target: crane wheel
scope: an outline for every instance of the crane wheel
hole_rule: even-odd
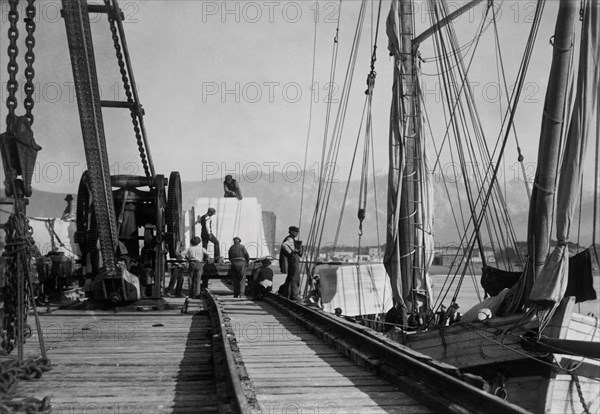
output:
[[[181,180],[179,172],[173,171],[170,175],[168,184],[166,214],[166,219],[167,235],[166,240],[170,256],[175,259],[178,250],[183,239],[184,231],[184,220],[182,206],[182,195]]]

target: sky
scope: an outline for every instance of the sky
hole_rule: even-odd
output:
[[[304,167],[315,170],[320,166],[330,74],[332,48],[340,5],[339,1],[247,1],[150,0],[119,2],[125,16],[124,25],[139,96],[146,113],[145,124],[156,171],[167,175],[174,170],[180,171],[184,181],[200,181],[232,173],[242,179],[275,170],[293,173]],[[34,130],[37,142],[44,148],[39,155],[33,186],[56,192],[74,191],[85,166],[84,155],[64,25],[58,0],[39,0],[36,36],[36,98]],[[373,108],[376,172],[386,173],[389,106],[392,62],[388,55],[384,24],[391,2],[383,0],[376,65],[377,77]],[[353,143],[358,133],[378,2],[369,2],[355,74],[338,169],[342,176],[348,173]],[[127,110],[103,110],[109,156],[115,173],[142,173],[135,138]],[[509,80],[514,78],[528,31],[534,1],[504,1],[499,19]],[[91,15],[100,88],[103,98],[125,100],[108,27],[103,16]],[[532,111],[518,127],[526,139],[523,145],[527,159],[534,160],[539,126],[540,108],[545,88],[541,81],[547,76],[547,66],[543,64],[539,72],[533,67],[524,94],[523,109]],[[338,102],[361,1],[346,0],[341,2],[338,61],[332,99]],[[498,114],[497,80],[473,81],[475,94],[487,101],[484,115]],[[2,0],[1,60],[2,102],[0,117],[4,119],[6,112],[6,14],[9,4]],[[540,35],[542,51],[533,58],[537,64],[548,60],[549,48],[547,41],[553,28],[555,1],[550,1]],[[469,42],[481,18],[483,6],[479,5],[457,23],[461,43]],[[483,42],[479,52],[483,57],[472,72],[487,74],[496,70],[493,49]],[[424,79],[428,100],[439,100],[439,86],[433,76]],[[423,2],[417,2],[415,23],[423,29],[429,20]],[[423,73],[434,73],[436,69],[432,63],[424,63]],[[306,153],[311,101],[313,101],[310,139]],[[311,89],[313,52],[315,56],[315,77]],[[432,54],[424,44],[422,55],[426,58]],[[464,2],[448,2],[452,10]],[[316,19],[316,49],[314,44]]]

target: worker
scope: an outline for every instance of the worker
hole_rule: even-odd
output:
[[[67,202],[67,205],[63,212],[61,216],[61,220],[66,221],[72,221],[74,218],[74,211],[72,203],[73,199],[73,197],[71,194],[67,194],[67,195],[64,200],[65,201]]]
[[[203,215],[198,218],[197,222],[201,224],[201,233],[202,247],[207,250],[209,241],[213,243],[214,249],[214,256],[215,262],[219,262],[221,257],[220,252],[220,247],[219,242],[213,232],[212,221],[213,217],[216,213],[216,209],[209,207],[206,214]]]
[[[273,279],[274,275],[273,270],[269,266],[271,265],[271,261],[268,257],[261,260],[261,267],[254,272],[253,277],[252,290],[253,300],[262,300],[267,293],[271,292],[273,283]]]
[[[169,284],[166,290],[167,297],[172,297],[172,293],[176,297],[182,297],[183,275],[183,265],[179,263],[171,263],[170,266],[170,279]],[[172,292],[174,288],[174,294]]]
[[[228,257],[231,263],[229,274],[233,284],[233,292],[234,298],[242,297],[243,298],[245,294],[246,276],[246,269],[249,262],[249,255],[245,246],[241,243],[241,239],[238,237],[233,237],[233,245],[229,248]]]
[[[199,298],[201,287],[207,287],[205,286],[201,286],[201,282],[204,264],[204,263],[208,261],[208,253],[205,248],[200,245],[201,241],[200,237],[194,236],[190,241],[191,246],[183,251],[178,255],[178,259],[184,259],[188,261],[189,269],[189,273],[192,279],[189,296],[193,298]]]
[[[232,175],[226,175],[223,183],[224,193],[224,197],[228,198],[235,197],[242,201],[242,194],[239,185],[235,179],[233,179]]]
[[[290,226],[288,230],[289,233],[281,244],[280,253],[280,265],[282,272],[287,271],[287,277],[279,292],[283,296],[295,301],[299,301],[299,292],[300,278],[299,269],[300,261],[299,259],[302,255],[302,246],[301,241],[296,240],[299,234],[299,228],[295,226]]]

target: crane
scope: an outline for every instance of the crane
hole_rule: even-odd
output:
[[[92,287],[94,298],[116,304],[135,301],[145,298],[161,299],[167,252],[174,258],[183,245],[183,225],[181,178],[178,172],[171,172],[168,178],[155,172],[144,125],[144,111],[137,92],[123,27],[123,14],[116,0],[105,0],[103,4],[91,4],[78,0],[62,0],[62,13],[65,23],[85,153],[88,170],[84,172],[80,180],[77,197],[75,242],[80,245],[82,266],[94,276]],[[110,175],[109,163],[101,108],[120,108],[129,109],[145,176]],[[119,69],[127,101],[101,101],[90,24],[89,13],[102,13],[107,15],[117,57]],[[138,235],[143,227],[143,236]]]

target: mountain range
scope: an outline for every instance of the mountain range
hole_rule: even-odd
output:
[[[273,212],[276,216],[276,238],[281,241],[287,233],[288,225],[301,226],[301,238],[305,238],[308,233],[316,203],[318,184],[313,173],[299,174],[288,174],[274,171],[267,175],[237,178],[244,197],[256,197],[263,210]],[[362,237],[360,241],[362,246],[372,246],[385,244],[385,235],[387,200],[387,176],[381,174],[369,182],[368,199]],[[434,180],[434,192],[436,199],[434,221],[434,238],[437,246],[459,242],[454,218],[450,203],[442,200],[447,191],[442,180]],[[503,183],[506,208],[510,215],[517,239],[524,240],[526,236],[528,209],[528,199],[522,182]],[[355,246],[359,244],[359,232],[357,215],[359,180],[351,180],[348,189],[344,218],[341,224],[337,246]],[[65,193],[54,193],[35,188],[29,202],[27,215],[37,217],[59,217],[66,206]],[[321,245],[333,244],[346,190],[347,181],[333,182]],[[217,178],[200,181],[182,181],[182,201],[184,210],[189,210],[197,197],[221,197],[223,193],[222,179]],[[577,216],[574,220],[571,239],[575,241],[579,240],[584,244],[591,242],[593,228],[592,221],[592,214],[586,214],[580,222]],[[580,210],[591,213],[593,206],[592,201],[586,201]],[[10,208],[3,206],[1,212],[3,223]],[[449,197],[456,201],[457,195],[451,193]],[[584,200],[592,199],[584,194]],[[302,220],[298,219],[302,209]]]

